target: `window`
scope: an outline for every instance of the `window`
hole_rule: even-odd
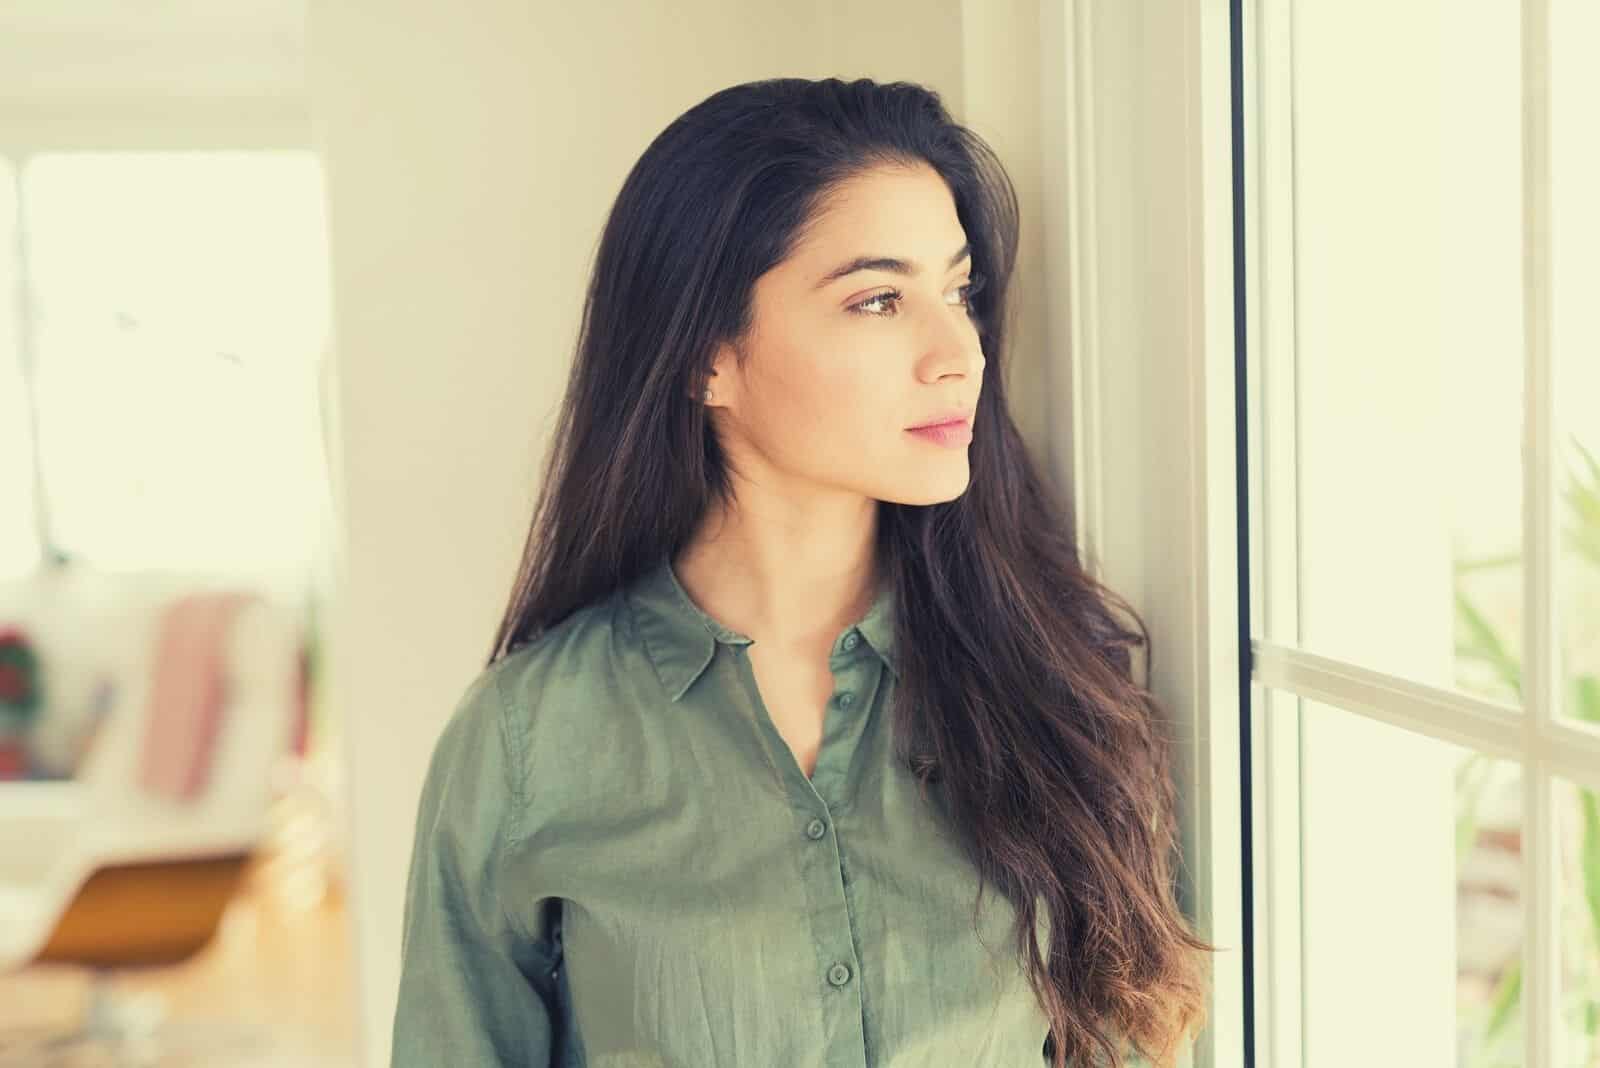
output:
[[[1521,5],[1207,0],[1149,18],[1146,7],[1073,1],[1043,23],[1045,70],[1046,286],[1067,298],[1048,323],[1072,428],[1054,439],[1054,468],[1069,475],[1084,560],[1143,614],[1154,648],[1152,686],[1171,716],[1183,813],[1183,903],[1203,935],[1218,945],[1210,1022],[1193,1054],[1196,1068],[1578,1067],[1600,1061],[1600,395],[1600,134],[1591,114],[1600,93],[1600,8],[1586,0],[1525,0]]]
[[[4,474],[9,498],[21,503],[0,532],[0,550],[12,572],[33,566],[45,537],[59,550],[104,569],[180,569],[239,576],[300,601],[327,561],[331,512],[318,389],[329,324],[320,165],[309,150],[254,149],[246,151],[47,151],[25,154],[1,171],[0,232],[9,232],[8,259],[26,294],[4,363],[8,381],[32,386],[3,391],[8,405],[29,410],[9,419]],[[36,440],[38,481],[31,470]]]
[[[1258,2],[1247,6],[1243,247],[1253,264],[1246,289],[1251,624],[1256,1064],[1320,1067],[1362,1063],[1568,1068],[1600,1060],[1600,405],[1600,318],[1589,290],[1600,278],[1600,137],[1590,115],[1600,82],[1589,54],[1600,41],[1600,11],[1584,0],[1528,0],[1521,5]]]

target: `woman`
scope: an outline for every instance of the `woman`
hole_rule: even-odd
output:
[[[1151,694],[1132,680],[1129,647],[1149,640],[1118,623],[1110,594],[1081,569],[1060,506],[1050,498],[1007,411],[1001,367],[1006,298],[1018,227],[1013,187],[983,141],[953,122],[936,94],[912,84],[775,79],[727,88],[687,111],[653,141],[626,179],[602,235],[552,455],[515,588],[485,669],[467,689],[437,744],[422,793],[407,893],[393,1064],[752,1068],[1165,1064],[1203,1019],[1209,945],[1190,933],[1172,895],[1175,798]]]

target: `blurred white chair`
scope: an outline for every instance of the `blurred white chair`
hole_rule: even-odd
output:
[[[93,969],[87,1012],[78,1028],[59,1034],[0,1034],[0,1066],[43,1067],[86,1043],[115,1050],[120,1063],[140,1063],[139,1050],[161,1049],[186,1036],[161,1027],[160,1004],[115,997],[109,979],[115,969],[164,965],[187,959],[210,942],[252,856],[268,828],[271,808],[305,740],[304,633],[295,617],[271,598],[253,596],[238,602],[222,642],[224,698],[203,787],[189,797],[154,791],[141,773],[163,622],[178,597],[239,597],[227,583],[169,573],[103,574],[66,564],[0,586],[0,621],[22,625],[40,653],[45,684],[45,722],[57,701],[83,701],[86,681],[109,674],[115,685],[112,704],[71,780],[0,782],[0,973],[44,963],[75,963]]]

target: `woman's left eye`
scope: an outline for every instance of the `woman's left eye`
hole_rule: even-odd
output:
[[[889,317],[888,313],[872,309],[890,305],[897,307],[905,295],[899,290],[889,290],[866,299],[850,306],[848,310],[856,314],[884,317]],[[956,288],[963,295],[959,303],[970,308],[970,298],[982,288],[986,280],[983,275],[974,273],[968,282]]]
[[[849,306],[848,310],[854,314],[886,317],[886,313],[877,309],[888,303],[898,304],[903,297],[903,293],[898,290],[891,290],[884,293],[878,294]]]

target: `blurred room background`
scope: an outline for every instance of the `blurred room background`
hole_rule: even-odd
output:
[[[1256,814],[1259,1042],[1308,1068],[1344,1068],[1380,1034],[1396,1068],[1497,1068],[1530,1063],[1523,965],[1534,925],[1560,972],[1544,1068],[1600,1066],[1600,771],[1538,765],[1553,805],[1530,816],[1525,758],[1491,717],[1554,701],[1556,720],[1600,738],[1600,244],[1600,154],[1586,102],[1599,98],[1600,7],[1583,0],[1528,1],[1554,17],[1550,114],[1533,103],[1521,5],[1250,2],[1248,220],[1251,392],[1236,412],[1231,387],[1185,393],[1209,371],[1195,309],[1235,279],[1195,250],[1233,240],[1227,172],[1201,174],[1200,157],[1229,151],[1227,123],[1206,125],[1228,71],[1191,62],[1227,25],[1228,3],[1047,0],[629,4],[15,0],[0,6],[0,1068],[128,1063],[373,1068],[387,1063],[404,886],[421,775],[446,715],[483,660],[510,588],[603,217],[629,166],[664,123],[718,87],[771,75],[901,77],[931,86],[1000,152],[1017,187],[1023,221],[1008,383],[1017,422],[1075,508],[1084,545],[1155,626],[1162,696],[1178,711],[1191,900],[1226,936],[1246,897],[1234,856],[1203,833],[1238,834],[1224,774],[1206,772],[1207,707],[1182,683],[1202,563],[1230,556],[1179,552],[1197,495],[1163,491],[1248,419],[1259,636],[1351,669],[1347,702],[1271,674],[1260,687]],[[1537,358],[1563,385],[1550,404],[1526,391],[1529,294],[1553,292],[1554,343]],[[1528,114],[1550,120],[1549,185],[1526,182]],[[1560,671],[1529,697],[1527,633],[1560,646]],[[1242,1040],[1243,1002],[1223,989],[1216,1050]],[[1558,533],[1530,579],[1532,514]],[[1558,241],[1529,227],[1528,202],[1553,205]],[[1551,498],[1529,495],[1526,471],[1548,462]],[[1234,669],[1223,645],[1203,644],[1217,679]],[[1530,459],[1531,427],[1548,425],[1551,454]],[[1531,877],[1533,825],[1553,867]]]
[[[339,725],[327,697],[324,623],[335,567],[329,283],[324,171],[307,116],[303,6],[298,4],[9,3],[0,16],[0,1063],[108,1064],[143,1054],[165,1063],[355,1065],[357,1018],[346,892]]]

